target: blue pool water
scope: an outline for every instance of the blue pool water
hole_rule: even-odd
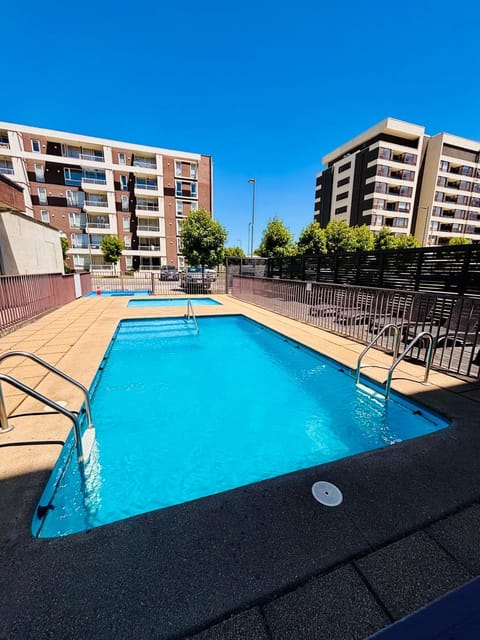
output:
[[[177,298],[168,298],[160,299],[156,298],[148,299],[138,299],[129,301],[127,306],[139,308],[146,307],[181,307],[186,305],[188,300],[190,300],[194,306],[204,306],[221,305],[221,303],[209,298],[186,298],[181,297]]]
[[[121,296],[128,296],[147,295],[151,295],[151,290],[127,290],[123,291],[101,291],[99,295],[95,290],[85,295],[85,297],[100,296],[114,297]]]
[[[446,427],[445,421],[422,410],[422,415],[413,414],[419,408],[393,394],[388,404],[376,391],[355,387],[353,377],[336,363],[242,316],[198,318],[200,332],[197,336],[192,325],[179,318],[122,321],[93,384],[92,408],[97,438],[87,466],[86,490],[82,494],[75,456],[65,465],[70,449],[66,447],[39,504],[53,504],[38,533],[43,537],[64,535],[139,514],[383,446]],[[35,521],[32,529],[37,536],[40,523]]]

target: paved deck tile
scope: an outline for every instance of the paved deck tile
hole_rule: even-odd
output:
[[[221,623],[211,627],[203,632],[195,635],[188,638],[188,640],[270,640],[270,636],[266,632],[263,618],[260,612],[256,607],[252,609],[237,615]]]

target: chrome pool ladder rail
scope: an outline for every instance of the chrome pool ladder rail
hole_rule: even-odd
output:
[[[389,370],[385,384],[385,399],[389,398],[393,373],[395,369],[420,339],[427,339],[429,343],[426,360],[426,366],[424,379],[424,383],[428,381],[433,355],[433,345],[434,341],[431,333],[427,331],[423,331],[415,336],[400,355],[395,360]]]
[[[83,482],[85,478],[85,465],[84,454],[81,431],[78,416],[73,413],[51,399],[14,378],[6,374],[0,373],[0,381],[6,382],[24,393],[45,404],[59,413],[64,415],[72,421],[74,429],[75,443],[77,454],[77,458],[82,479]],[[8,420],[2,394],[0,405],[0,419],[2,423],[2,431],[9,431],[14,427],[8,426],[7,420]]]
[[[84,395],[85,403],[85,408],[88,424],[88,428],[92,428],[93,426],[91,411],[87,388],[79,382],[58,369],[49,363],[40,358],[36,355],[32,353],[23,351],[10,351],[0,355],[0,362],[10,357],[24,357],[30,359],[69,382],[78,388],[81,389]],[[0,399],[0,403],[4,401]]]
[[[367,345],[358,357],[356,371],[355,379],[355,383],[358,384],[359,382],[361,369],[375,366],[377,365],[364,365],[362,368],[361,364],[363,358],[370,349],[376,344],[379,339],[387,330],[392,329],[395,335],[394,341],[393,354],[393,360],[395,361],[398,355],[400,340],[400,329],[398,325],[393,323],[389,323],[384,326],[381,330]]]
[[[184,317],[186,321],[191,320],[193,320],[197,335],[199,333],[199,329],[196,317],[194,312],[193,305],[190,299],[188,299],[187,302],[187,312],[184,316]]]

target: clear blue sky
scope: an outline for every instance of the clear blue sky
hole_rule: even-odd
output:
[[[315,178],[323,155],[387,116],[422,124],[430,135],[442,131],[480,140],[480,88],[478,54],[480,10],[477,0],[459,2],[408,0],[401,2],[329,2],[300,0],[292,3],[247,0],[240,3],[136,0],[132,3],[92,0],[79,3],[40,2],[2,3],[2,54],[0,120],[213,155],[215,172],[215,216],[229,231],[229,244],[241,244],[246,251],[253,190],[246,180],[254,176],[257,180],[255,246],[269,218],[277,213],[295,235],[312,220]]]

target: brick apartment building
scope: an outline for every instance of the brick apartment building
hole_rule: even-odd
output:
[[[66,235],[70,244],[68,260],[69,266],[77,270],[102,268],[104,262],[100,244],[104,235],[114,235],[123,240],[125,246],[120,265],[122,269],[157,270],[162,265],[184,266],[184,259],[179,250],[179,222],[193,209],[203,208],[209,211],[213,210],[213,169],[211,156],[110,140],[58,131],[0,122],[0,172],[24,188],[26,214],[37,220],[53,226]]]
[[[452,237],[464,237],[473,242],[480,242],[480,142],[474,141],[443,133],[432,136],[426,135],[424,127],[391,118],[387,118],[325,156],[322,161],[327,168],[318,174],[316,180],[314,217],[323,227],[331,220],[346,220],[351,226],[367,224],[374,232],[387,225],[397,235],[413,233],[424,246],[447,244]]]

